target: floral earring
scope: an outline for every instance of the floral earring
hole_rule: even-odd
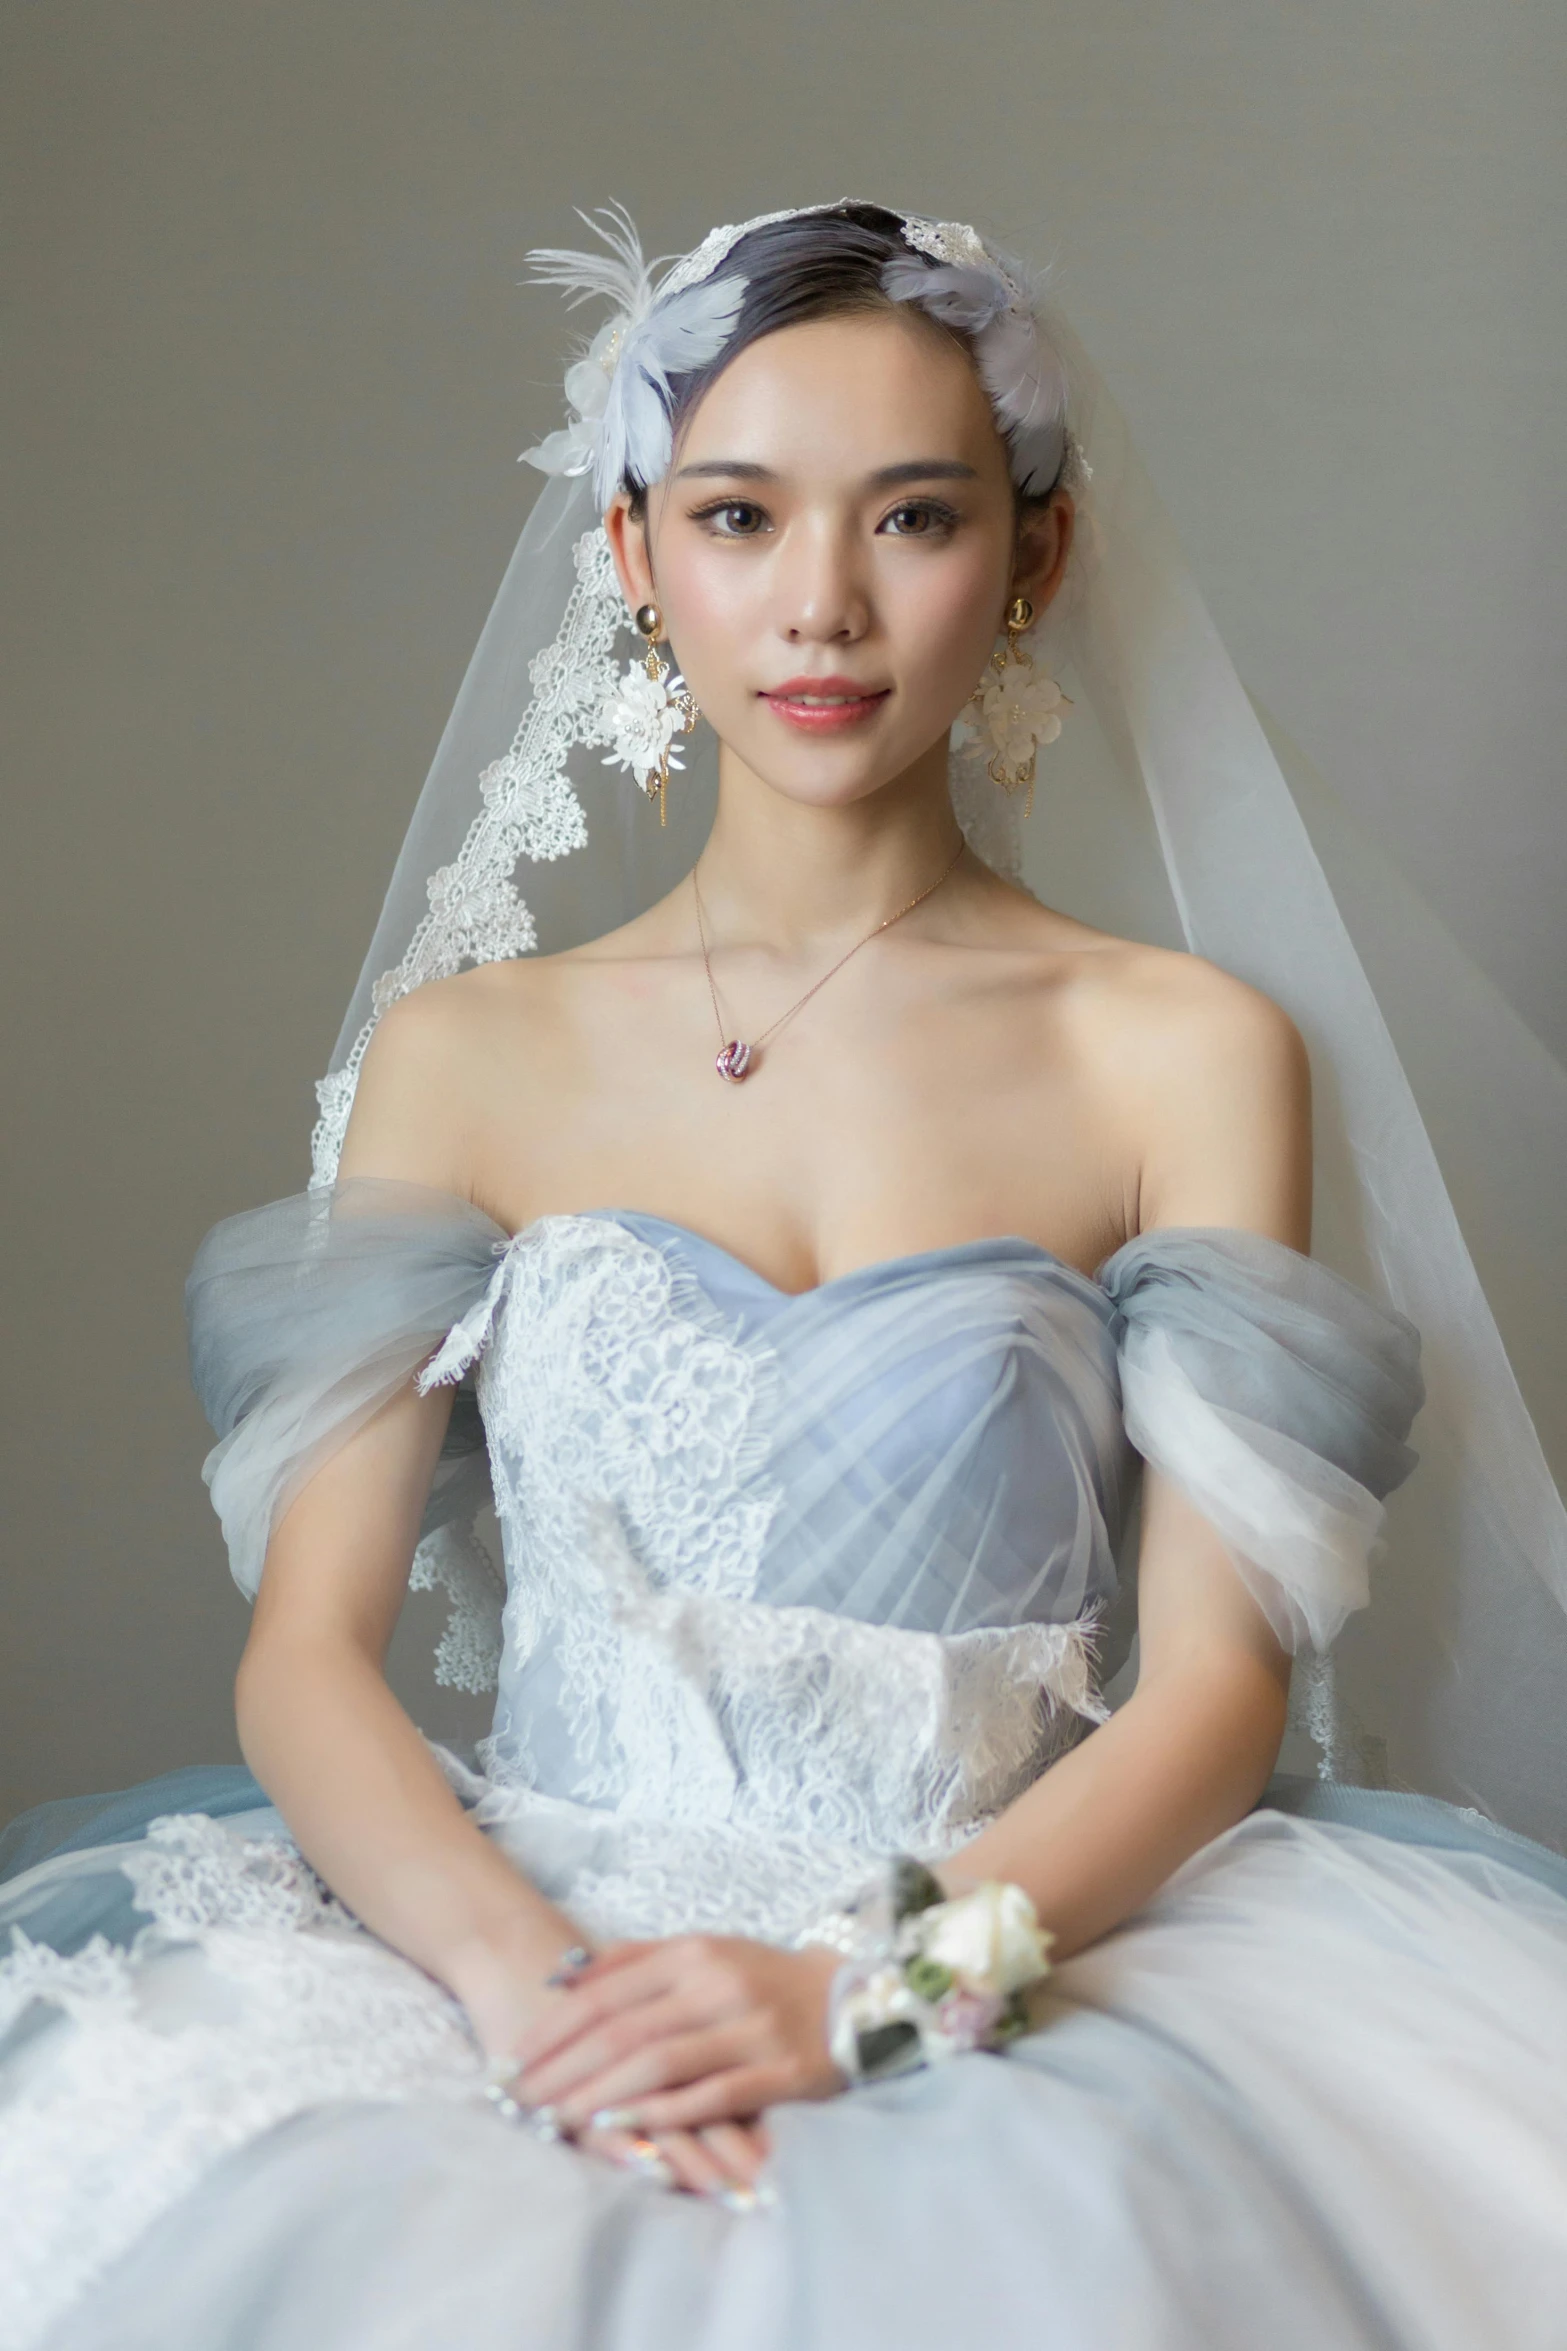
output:
[[[692,732],[700,713],[681,675],[659,659],[656,647],[663,625],[659,608],[651,602],[636,609],[635,624],[647,643],[644,661],[632,661],[613,692],[601,706],[600,719],[612,748],[603,764],[627,768],[648,798],[658,797],[660,825],[666,823],[666,795],[670,769],[684,766],[673,745],[676,734]]]
[[[1028,787],[1025,816],[1032,813],[1038,747],[1056,741],[1062,730],[1062,713],[1072,705],[1053,678],[1035,669],[1032,657],[1017,641],[1035,620],[1034,605],[1026,595],[1018,594],[1007,607],[1004,641],[995,652],[969,704],[991,779],[1009,793]]]

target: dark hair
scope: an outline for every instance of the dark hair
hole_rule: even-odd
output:
[[[880,311],[914,316],[973,356],[967,339],[936,321],[917,305],[892,300],[882,285],[882,272],[888,261],[911,256],[899,216],[873,204],[847,203],[828,210],[797,215],[754,229],[738,242],[722,266],[746,277],[747,285],[737,320],[720,353],[704,366],[670,378],[669,412],[672,436],[677,441],[683,422],[714,381],[748,346],[783,328],[831,316]],[[634,519],[646,519],[646,489],[628,476],[622,479]],[[1017,494],[1020,513],[1048,501]]]

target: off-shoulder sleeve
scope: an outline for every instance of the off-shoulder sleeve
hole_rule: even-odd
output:
[[[1368,1568],[1380,1547],[1384,1498],[1406,1478],[1418,1458],[1405,1440],[1423,1399],[1418,1333],[1410,1322],[1317,1262],[1270,1238],[1231,1228],[1173,1228],[1146,1233],[1114,1254],[1098,1274],[1118,1310],[1118,1343],[1125,1429],[1136,1449],[1188,1495],[1220,1533],[1242,1576],[1288,1647],[1328,1647],[1350,1613],[1368,1600]]]
[[[316,1469],[414,1375],[457,1379],[481,1349],[508,1241],[492,1219],[452,1194],[387,1179],[357,1178],[238,1214],[217,1225],[202,1242],[185,1289],[194,1386],[219,1440],[202,1468],[224,1531],[235,1581],[253,1597],[273,1524]],[[472,1516],[488,1495],[487,1461],[472,1389],[460,1390],[427,1511],[415,1583],[445,1582],[462,1610],[459,1555],[472,1550]],[[444,1678],[474,1683],[473,1636],[462,1626]]]

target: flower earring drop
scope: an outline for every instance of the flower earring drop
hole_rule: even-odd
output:
[[[645,659],[631,662],[615,689],[601,707],[600,718],[612,749],[603,764],[627,768],[648,798],[658,797],[660,825],[666,823],[666,795],[670,769],[684,766],[673,746],[676,734],[690,734],[700,713],[680,674],[658,658],[657,643],[664,627],[658,605],[649,603],[637,608],[634,623],[646,641]]]
[[[991,779],[1009,794],[1027,786],[1026,816],[1032,812],[1038,747],[1056,740],[1062,729],[1062,712],[1072,706],[1056,681],[1034,667],[1032,656],[1018,642],[1036,618],[1033,604],[1026,595],[1018,594],[1007,607],[1004,641],[995,652],[969,704]]]

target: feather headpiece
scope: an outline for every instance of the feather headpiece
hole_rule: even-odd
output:
[[[605,508],[625,478],[646,487],[663,476],[671,456],[672,379],[706,365],[721,352],[739,316],[748,281],[739,274],[714,275],[738,242],[754,228],[807,213],[837,211],[838,205],[804,207],[716,230],[657,279],[664,262],[647,263],[634,226],[622,205],[581,216],[607,248],[603,252],[542,248],[530,253],[534,282],[555,285],[575,304],[594,297],[611,303],[611,315],[565,374],[571,421],[522,455],[545,472],[576,475],[592,471],[598,504]],[[1021,266],[995,254],[968,225],[898,214],[909,253],[886,263],[881,281],[891,300],[913,302],[969,341],[1009,451],[1013,478],[1024,492],[1044,493],[1060,478],[1067,447],[1065,370],[1037,324],[1035,284]]]
[[[602,253],[543,247],[530,253],[534,281],[563,289],[573,304],[595,297],[609,300],[612,314],[566,373],[565,390],[575,416],[567,426],[521,454],[547,473],[578,474],[592,470],[599,505],[606,508],[626,476],[645,486],[661,478],[671,455],[671,377],[697,369],[717,356],[735,325],[747,284],[739,275],[703,280],[658,298],[653,265],[645,261],[635,227],[623,207],[611,204],[594,216],[578,213],[609,249]]]

